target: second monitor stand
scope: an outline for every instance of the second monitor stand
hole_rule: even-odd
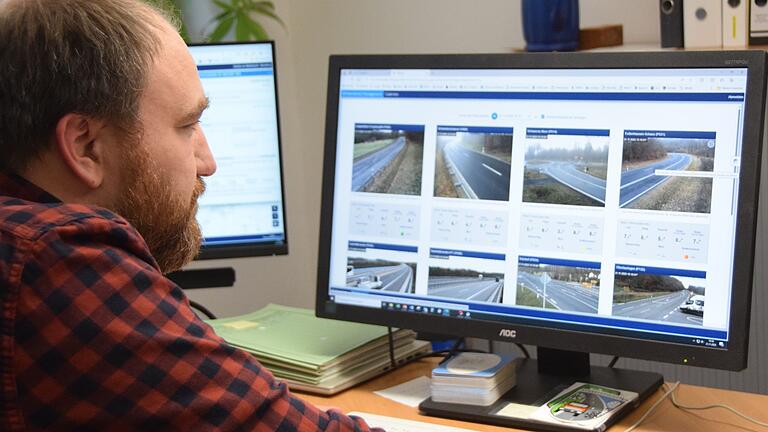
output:
[[[619,420],[657,390],[663,384],[663,377],[656,373],[595,366],[590,365],[588,353],[574,352],[538,347],[538,360],[523,358],[517,369],[517,385],[490,406],[478,406],[435,402],[430,398],[421,403],[419,410],[428,415],[485,423],[547,431],[566,431],[575,430],[565,425],[546,423],[527,418],[526,407],[539,407],[576,382],[588,383],[638,393],[639,398],[621,408],[606,422],[606,427]],[[508,413],[521,413],[513,417]]]

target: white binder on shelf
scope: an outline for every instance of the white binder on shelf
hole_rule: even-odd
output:
[[[749,0],[722,0],[722,47],[742,47],[746,46],[748,42],[749,26]]]
[[[723,21],[722,4],[722,0],[685,0],[683,6],[684,26],[684,46],[687,48],[718,48],[722,47],[722,28]]]
[[[751,0],[750,3],[749,14],[750,18],[749,25],[749,44],[764,44],[768,43],[768,3],[760,0]]]

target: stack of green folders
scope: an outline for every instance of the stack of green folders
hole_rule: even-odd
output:
[[[333,394],[371,378],[391,368],[386,327],[317,318],[312,310],[275,305],[269,305],[262,309],[246,315],[207,321],[227,343],[250,352],[279,379],[288,383],[290,388],[323,394]],[[429,343],[415,340],[415,333],[407,330],[394,331],[394,351],[398,364],[428,351]]]

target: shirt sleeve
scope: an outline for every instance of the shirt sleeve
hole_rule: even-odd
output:
[[[130,226],[105,219],[60,227],[45,234],[34,244],[22,270],[15,333],[15,364],[18,394],[27,425],[34,429],[111,430],[149,430],[328,431],[371,431],[362,419],[347,416],[335,410],[323,411],[296,397],[250,354],[228,345],[192,312],[182,290],[159,272],[142,239]]]

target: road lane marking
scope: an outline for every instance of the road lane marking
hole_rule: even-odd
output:
[[[565,173],[569,174],[575,178],[599,188],[604,189],[606,188],[605,181],[596,177],[581,171],[574,165],[569,163],[564,163],[560,169]]]
[[[481,164],[487,169],[493,172],[494,173],[499,176],[502,176],[502,173],[496,170],[484,163]]]
[[[623,185],[620,186],[620,189],[624,189],[626,187],[639,182],[653,176],[657,175],[656,172],[659,168],[654,168],[650,174]],[[668,165],[660,169],[668,169],[686,159],[685,158],[678,160],[674,160]],[[650,167],[644,167],[643,168],[639,168],[636,170],[644,170]],[[623,174],[625,174],[632,171],[628,171]],[[653,168],[653,165],[649,166]]]
[[[560,178],[556,175],[545,169],[544,173],[549,176],[555,180],[572,189],[597,201],[605,205],[604,199],[601,199],[575,186]]]
[[[642,196],[662,183],[668,180],[669,180],[670,177],[663,177],[661,180],[655,183],[643,191],[626,201],[622,204],[620,204],[620,208],[622,208],[626,206]]]
[[[597,310],[597,306],[588,303],[578,298],[575,294],[570,291],[566,289],[561,289],[561,294],[565,295],[573,299],[574,300],[579,302],[591,309]]]

